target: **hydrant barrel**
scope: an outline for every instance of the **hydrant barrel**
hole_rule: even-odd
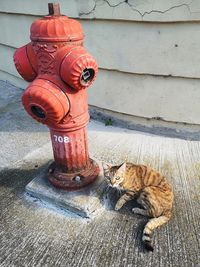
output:
[[[55,4],[49,3],[49,14],[43,18],[35,20],[31,25],[30,34],[31,42],[15,51],[14,58],[14,62],[19,73],[26,81],[31,81],[24,93],[22,97],[22,102],[27,113],[34,119],[41,123],[47,125],[50,130],[50,134],[53,148],[54,160],[49,169],[48,179],[56,187],[69,190],[78,189],[94,181],[98,177],[99,171],[98,164],[93,160],[89,158],[86,126],[89,120],[87,96],[87,89],[96,78],[98,67],[94,58],[87,52],[83,46],[83,40],[84,36],[81,24],[77,21],[69,18],[60,14],[59,4]]]

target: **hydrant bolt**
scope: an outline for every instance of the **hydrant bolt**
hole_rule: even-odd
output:
[[[76,182],[80,182],[81,181],[81,177],[77,175],[78,176],[74,176],[76,177],[74,178]]]
[[[86,50],[83,46],[84,35],[81,25],[78,21],[69,18],[60,14],[60,9],[59,4],[48,3],[49,14],[43,18],[35,20],[32,24],[30,30],[30,36],[31,42],[15,51],[14,56],[14,62],[17,70],[24,79],[31,82],[23,93],[22,102],[27,113],[35,120],[48,126],[50,133],[53,148],[54,160],[49,169],[48,176],[49,181],[55,186],[62,189],[73,190],[78,189],[91,183],[98,177],[99,171],[99,166],[95,161],[89,158],[86,127],[89,120],[87,93],[87,88],[92,84],[96,77],[98,71],[98,67],[96,61]]]

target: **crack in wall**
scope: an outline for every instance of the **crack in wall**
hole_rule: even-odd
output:
[[[94,7],[88,12],[79,12],[79,16],[85,15],[89,15],[95,11],[97,5],[97,1],[94,1]]]
[[[142,19],[143,19],[145,15],[150,15],[148,14],[155,13],[164,14],[174,9],[182,7],[186,7],[188,10],[191,15],[191,13],[190,6],[187,4],[182,4],[171,7],[163,11],[159,10],[152,10],[148,12],[149,11],[144,11],[146,12],[142,13],[138,10],[132,7],[132,4],[131,6],[128,2],[127,4],[131,7],[132,10],[137,12],[141,15]]]
[[[197,12],[191,12],[190,5],[191,5],[193,1],[192,1],[188,4],[185,3],[178,5],[173,6],[163,11],[159,10],[154,10],[154,9],[150,11],[146,11],[142,13],[142,12],[137,9],[133,7],[133,5],[129,3],[129,0],[120,1],[120,2],[116,4],[112,4],[107,0],[103,0],[103,2],[107,4],[110,7],[114,8],[119,6],[123,4],[127,4],[131,9],[133,11],[138,13],[141,17],[143,19],[145,15],[148,15],[153,13],[157,13],[164,14],[174,9],[182,7],[186,7],[190,14],[195,13]],[[85,15],[89,15],[93,13],[96,9],[97,8],[97,4],[98,0],[94,1],[94,6],[90,11],[86,12],[80,12],[79,15],[81,16]]]

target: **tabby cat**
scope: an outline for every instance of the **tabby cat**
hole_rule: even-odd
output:
[[[145,209],[137,208],[132,208],[133,213],[151,217],[151,218],[145,226],[143,232],[142,239],[147,250],[153,251],[152,240],[152,234],[154,229],[168,222],[171,217],[172,213],[173,194],[171,185],[167,182],[166,178],[156,171],[147,166],[141,165],[135,165],[131,163],[124,163],[118,166],[111,166],[107,164],[103,164],[105,178],[109,179],[111,186],[116,188],[125,193],[120,197],[115,206],[115,210],[119,210],[126,202],[134,198],[137,198],[137,202]]]

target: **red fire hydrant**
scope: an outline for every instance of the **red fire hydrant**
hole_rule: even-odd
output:
[[[25,109],[32,118],[48,126],[50,130],[55,162],[50,166],[48,177],[49,181],[56,187],[64,189],[78,189],[94,181],[99,173],[99,168],[96,162],[89,158],[88,152],[87,135],[86,126],[88,122],[89,118],[87,96],[87,89],[94,80],[97,74],[98,68],[96,61],[83,47],[83,31],[80,23],[66,16],[60,15],[59,4],[55,4],[49,3],[49,15],[35,21],[31,24],[30,35],[31,42],[15,51],[14,58],[15,65],[20,75],[26,80],[32,82],[25,91],[22,97],[22,102]]]

